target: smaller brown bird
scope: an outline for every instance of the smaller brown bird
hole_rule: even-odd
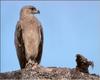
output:
[[[80,54],[77,54],[76,57],[76,64],[77,62],[76,70],[77,70],[84,73],[89,73],[88,69],[90,65],[91,67],[92,65],[92,69],[94,67],[94,63],[92,61],[88,61],[87,58],[86,58]]]

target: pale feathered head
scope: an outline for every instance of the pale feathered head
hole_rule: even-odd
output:
[[[30,6],[24,6],[21,10],[20,14],[22,15],[20,16],[25,15],[37,14],[41,12],[33,6],[29,5]]]

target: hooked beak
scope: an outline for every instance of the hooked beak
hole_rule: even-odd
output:
[[[37,10],[32,13],[34,14],[40,14],[40,12],[41,11]]]
[[[40,14],[40,12],[41,11],[37,10],[37,13]]]

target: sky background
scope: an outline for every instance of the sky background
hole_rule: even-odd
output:
[[[1,65],[0,63],[1,70],[0,72],[4,72],[17,70],[20,69],[19,63],[17,57],[15,48],[14,43],[14,35],[16,24],[19,19],[19,13],[21,8],[26,5],[32,5],[39,9],[40,10],[40,14],[37,14],[36,16],[42,24],[44,33],[44,42],[42,59],[40,64],[43,66],[48,67],[52,66],[52,67],[56,66],[57,67],[63,67],[74,68],[76,65],[75,58],[76,60],[76,54],[79,53],[83,55],[88,58],[88,59],[93,61],[95,65],[93,70],[91,67],[89,69],[91,74],[92,73],[100,74],[100,1],[1,1]]]

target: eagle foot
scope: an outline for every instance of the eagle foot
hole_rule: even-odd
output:
[[[31,63],[27,63],[25,67],[25,68],[29,68],[33,66],[32,65]]]
[[[34,69],[38,67],[38,63],[34,63],[36,64],[32,64],[32,69]]]
[[[33,61],[29,59],[28,64],[27,62],[25,68],[32,67],[32,66],[34,63],[35,62],[31,62]]]
[[[26,68],[30,68],[34,69],[38,67],[38,63],[36,63],[33,61],[29,60],[25,67]]]

